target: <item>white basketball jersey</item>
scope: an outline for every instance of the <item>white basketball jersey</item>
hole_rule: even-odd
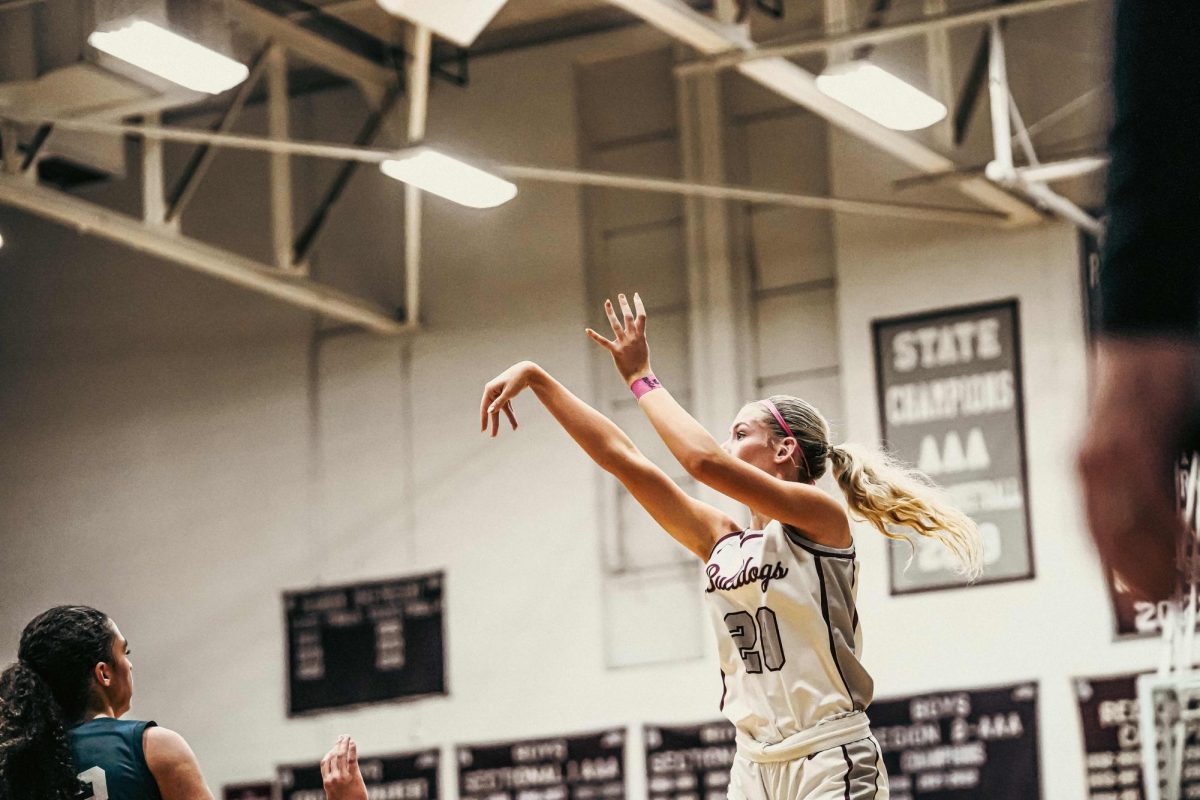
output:
[[[873,682],[861,664],[861,634],[855,605],[857,566],[853,547],[841,549],[817,545],[792,528],[774,520],[762,530],[728,534],[716,542],[705,567],[705,596],[717,638],[723,684],[722,711],[742,734],[761,743],[776,743],[810,730],[820,723],[867,708],[873,697]]]

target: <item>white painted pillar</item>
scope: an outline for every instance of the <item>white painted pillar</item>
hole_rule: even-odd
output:
[[[722,442],[736,413],[751,396],[750,366],[746,361],[749,300],[749,283],[740,278],[732,253],[731,204],[720,200],[691,198],[684,202],[688,261],[690,367],[692,392],[690,407],[695,417]],[[678,78],[677,96],[683,176],[687,180],[718,183],[725,181],[724,122],[719,74],[709,73]],[[724,497],[701,486],[702,498],[741,518],[741,507]]]

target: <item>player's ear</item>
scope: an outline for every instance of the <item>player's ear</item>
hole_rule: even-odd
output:
[[[112,671],[109,665],[105,662],[97,662],[93,669],[93,676],[98,686],[105,687],[112,685]]]

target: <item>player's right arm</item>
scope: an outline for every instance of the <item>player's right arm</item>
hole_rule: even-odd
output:
[[[717,538],[740,529],[736,522],[722,511],[689,496],[656,465],[646,457],[617,425],[574,395],[542,368],[531,362],[520,362],[502,373],[486,385],[481,406],[481,430],[486,430],[490,420],[493,437],[498,432],[500,411],[505,412],[514,431],[518,425],[510,401],[525,388],[530,388],[563,428],[598,466],[615,476],[661,527],[697,557],[706,561]]]
[[[183,737],[175,731],[155,726],[146,728],[143,735],[143,748],[147,764],[158,786],[162,800],[213,800],[213,796],[205,782],[195,755]]]

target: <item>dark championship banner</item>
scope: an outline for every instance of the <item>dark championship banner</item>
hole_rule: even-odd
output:
[[[1137,674],[1099,678],[1082,678],[1075,681],[1085,752],[1089,800],[1140,800],[1144,797],[1139,706],[1136,686]],[[1185,798],[1200,797],[1200,748],[1192,735],[1184,748],[1182,779],[1179,796]]]
[[[977,522],[984,546],[984,575],[975,585],[1033,577],[1027,496],[1017,301],[1004,302],[877,321],[873,324],[882,437],[888,449],[906,463],[914,464],[946,490],[952,502]],[[889,549],[892,594],[965,586],[949,550],[933,541],[917,538],[915,556],[905,542],[892,542]]]
[[[1027,683],[1004,687],[978,690],[948,691],[874,702],[870,707],[871,728],[879,742],[889,776],[892,800],[978,800],[1038,800],[1041,796],[1038,754],[1037,685]]]
[[[445,693],[442,573],[284,594],[288,642],[289,714],[396,699]]]
[[[458,747],[459,775],[459,800],[623,800],[625,796],[624,761],[625,734],[620,728],[598,733],[494,744]]]
[[[734,726],[726,720],[683,726],[646,726],[644,730],[648,792],[649,800],[725,800],[731,769],[736,751]]]
[[[222,794],[223,800],[276,800],[275,789],[275,784],[269,781],[228,785],[224,786]]]
[[[373,757],[359,757],[359,765],[368,794],[368,800],[438,800],[438,779],[439,751],[435,749],[421,752]],[[314,764],[282,766],[277,769],[281,800],[326,800],[319,763]]]
[[[1105,576],[1107,581],[1114,614],[1115,633],[1119,636],[1161,636],[1164,621],[1168,612],[1169,602],[1151,602],[1135,598],[1128,587],[1119,579],[1111,569],[1105,569]]]

